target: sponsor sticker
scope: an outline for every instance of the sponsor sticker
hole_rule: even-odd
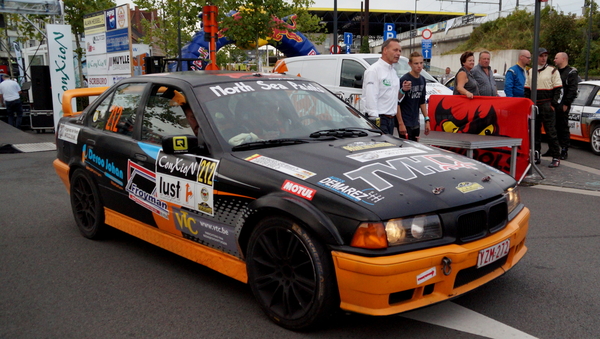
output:
[[[176,153],[179,152],[186,152],[188,149],[188,142],[187,137],[183,136],[178,136],[173,138],[173,149]]]
[[[129,160],[128,161],[128,180],[126,190],[129,194],[129,198],[139,205],[164,218],[169,220],[169,212],[167,204],[161,200],[156,195],[156,178],[155,173]]]
[[[388,176],[394,177],[404,181],[409,181],[415,179],[420,176],[426,176],[448,171],[452,170],[469,169],[477,169],[475,162],[465,162],[457,159],[450,155],[444,154],[427,154],[423,155],[386,160],[386,164],[380,163],[374,163],[363,166],[355,170],[343,174],[351,180],[361,179],[370,186],[380,191],[386,190],[394,186],[387,180]]]
[[[312,200],[316,192],[316,190],[307,187],[291,181],[287,180],[283,183],[283,184],[281,188],[282,190],[293,194],[308,200]]]
[[[214,190],[214,177],[217,171],[219,161],[207,158],[201,158],[197,178],[196,191],[200,199],[197,203],[197,210],[210,215],[214,215],[214,200],[213,196]]]
[[[363,190],[359,190],[345,183],[346,180],[331,176],[320,180],[317,184],[329,190],[333,191],[350,199],[354,201],[359,201],[365,203],[369,205],[373,205],[378,202],[384,199],[384,196],[378,193],[372,188],[365,189]]]
[[[214,201],[213,197],[214,187],[214,177],[219,163],[217,160],[201,157],[186,155],[175,156],[166,154],[160,151],[156,159],[156,165],[157,197],[162,200],[167,201],[210,215],[214,215]]]
[[[425,151],[412,147],[398,147],[394,148],[382,149],[377,150],[369,151],[356,154],[347,155],[348,158],[364,163],[365,162],[381,159],[399,156],[417,154],[421,153],[425,153]]]
[[[190,239],[194,241],[207,243],[213,246],[213,247],[224,248],[235,254],[238,253],[235,237],[234,228],[225,224],[220,223],[213,220],[208,220],[197,214],[186,210],[175,207],[173,207],[173,212],[175,215],[175,223],[177,228]]]
[[[436,269],[437,268],[433,267],[418,275],[416,279],[418,285],[423,283],[431,279],[436,276]]]
[[[456,189],[463,193],[467,193],[479,190],[484,189],[484,187],[478,183],[472,182],[460,182],[456,188]]]
[[[385,147],[399,147],[396,145],[391,143],[385,142],[354,142],[352,143],[341,147],[344,149],[350,151],[357,151],[376,148]]]
[[[62,123],[59,128],[58,139],[66,141],[75,144],[77,144],[78,135],[80,131],[80,129],[81,128],[68,125]]]
[[[295,177],[304,180],[313,176],[317,174],[309,171],[281,161],[257,154],[256,154],[244,159],[250,162],[278,171]]]
[[[114,162],[95,153],[95,149],[92,147],[88,147],[87,144],[82,146],[82,159],[86,166],[91,168],[105,176],[122,188],[124,184],[123,182],[124,178],[124,174],[122,169],[118,168]]]

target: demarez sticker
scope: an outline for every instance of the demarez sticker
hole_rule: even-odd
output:
[[[257,154],[244,159],[250,162],[278,171],[295,177],[304,180],[313,176],[317,174],[287,163],[282,162],[278,160]]]

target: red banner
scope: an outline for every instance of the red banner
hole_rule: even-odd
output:
[[[433,95],[429,97],[428,114],[431,120],[430,124],[433,131],[443,131],[453,133],[464,133],[499,136],[522,139],[522,144],[518,149],[516,179],[520,179],[526,169],[529,162],[529,148],[530,148],[528,123],[530,111],[533,104],[531,100],[524,98],[492,97],[479,96],[469,99],[461,95]],[[480,149],[472,151],[474,158],[506,173],[510,173],[511,148]],[[459,154],[466,154],[466,149],[451,149]]]

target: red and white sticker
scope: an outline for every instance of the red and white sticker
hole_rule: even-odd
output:
[[[418,275],[416,280],[418,285],[423,283],[431,279],[436,276],[436,269],[437,268],[433,267]]]
[[[281,188],[282,190],[293,194],[308,200],[312,200],[316,191],[316,190],[307,187],[291,181],[287,180],[283,183],[283,184]]]

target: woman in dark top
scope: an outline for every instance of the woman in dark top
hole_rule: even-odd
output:
[[[473,76],[471,72],[472,69],[475,65],[474,57],[474,53],[470,51],[462,53],[460,59],[462,66],[458,71],[456,75],[456,83],[453,94],[456,95],[466,95],[467,98],[472,99],[474,95],[480,95],[477,82]]]

